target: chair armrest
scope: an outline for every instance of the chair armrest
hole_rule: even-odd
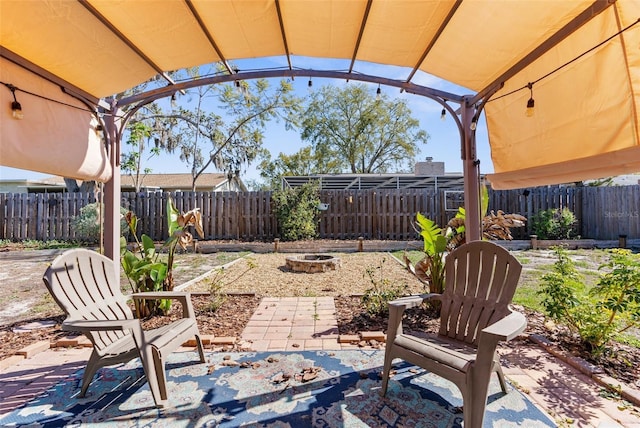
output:
[[[510,341],[524,331],[527,325],[527,321],[524,315],[518,312],[512,312],[512,313],[482,330],[482,335],[490,335],[496,342],[501,341]]]
[[[190,297],[190,293],[186,292],[160,291],[152,292],[142,292],[134,293],[128,296],[128,297],[136,299],[172,299],[181,300]]]
[[[101,331],[115,331],[120,330],[135,329],[139,327],[139,320],[135,319],[127,319],[123,320],[65,320],[62,324],[61,329],[64,331],[76,331],[80,332]]]
[[[191,300],[191,294],[187,292],[180,292],[169,291],[165,292],[140,292],[129,295],[128,297],[134,299],[168,299],[177,300],[181,303],[183,311],[183,318],[195,318],[195,312]]]
[[[478,376],[486,377],[486,383],[488,381],[495,356],[497,346],[500,341],[508,341],[516,337],[526,328],[527,322],[525,316],[518,312],[511,312],[510,314],[485,328],[481,331],[478,343],[475,365],[477,370]]]
[[[442,295],[433,293],[428,294],[414,295],[400,298],[389,302],[389,319],[387,331],[387,352],[389,352],[389,348],[395,339],[396,336],[403,333],[402,319],[404,311],[407,309],[417,307],[421,305],[426,300],[435,299],[440,300]]]
[[[430,299],[440,300],[442,295],[434,293],[430,293],[426,294],[407,296],[389,302],[390,309],[393,305],[394,308],[400,308],[403,310],[411,308],[420,306],[425,300],[432,300]]]

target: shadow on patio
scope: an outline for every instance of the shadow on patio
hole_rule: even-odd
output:
[[[77,398],[82,371],[72,364],[68,364],[58,383],[23,407],[3,416],[0,420],[2,426],[36,425],[48,427],[68,425],[133,426],[157,424],[188,427],[205,426],[318,426],[331,427],[354,426],[390,426],[443,427],[462,426],[461,397],[455,386],[433,375],[403,363],[391,382],[387,398],[381,398],[379,394],[383,352],[374,350],[250,353],[207,353],[207,364],[191,363],[192,355],[180,352],[171,356],[168,366],[169,408],[156,409],[138,360],[122,365],[101,369],[85,399]],[[514,388],[503,396],[495,378],[491,385],[485,426],[502,426],[506,423],[530,426],[556,426],[553,422]],[[315,378],[305,382],[301,375],[305,369],[320,368]]]

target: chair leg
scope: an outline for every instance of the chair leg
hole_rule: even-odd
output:
[[[381,393],[382,397],[386,396],[393,358],[393,350],[395,339],[398,333],[402,333],[402,327],[401,323],[404,310],[403,307],[390,304],[389,309],[389,319],[385,351],[382,386]]]
[[[102,365],[100,364],[101,358],[94,350],[91,354],[86,366],[83,376],[82,381],[81,391],[78,397],[85,397],[86,393],[91,382],[96,372]]]
[[[384,397],[386,396],[392,363],[393,358],[391,350],[391,346],[389,342],[388,342],[386,347],[384,360],[382,384],[381,392],[381,396]]]
[[[491,371],[481,370],[474,375],[467,377],[467,382],[465,387],[466,391],[463,391],[463,402],[464,428],[482,428],[483,424],[488,395],[488,388],[491,375]]]
[[[501,367],[499,363],[495,363],[495,370],[497,374],[500,385],[503,393],[507,394],[508,393],[506,380]]]
[[[156,378],[158,383],[158,387],[160,394],[160,399],[163,401],[167,400],[168,396],[166,384],[166,377],[165,364],[162,353],[158,348],[153,347],[153,360],[155,368],[156,374]]]
[[[485,408],[486,408],[486,403],[481,402],[480,400],[468,400],[468,402],[465,402],[463,410],[464,418],[464,428],[482,428],[483,424]]]
[[[204,362],[206,361],[204,351],[204,349],[201,338],[199,334],[196,334],[195,337],[198,350],[200,359],[200,362]]]
[[[151,346],[147,346],[146,349],[140,351],[140,357],[147,379],[156,407],[160,408],[164,407],[164,402],[167,396],[166,391],[166,379],[164,373],[164,368],[162,363],[159,358],[157,360],[156,357],[157,349]]]

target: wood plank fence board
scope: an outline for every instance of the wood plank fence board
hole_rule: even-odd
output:
[[[346,191],[326,190],[320,192],[321,202],[329,204],[329,209],[318,213],[319,237],[325,239],[356,239],[361,236],[368,239],[417,240],[413,225],[417,211],[434,220],[443,228],[456,211],[445,211],[446,203],[444,192],[430,189],[351,189]],[[521,214],[529,219],[525,228],[513,230],[515,239],[526,239],[532,231],[531,218],[539,211],[551,208],[568,208],[578,217],[580,232],[583,238],[606,240],[617,239],[619,235],[627,235],[630,240],[640,238],[640,186],[601,187],[554,186],[506,191],[489,191],[489,210]],[[145,233],[159,241],[167,239],[166,204],[170,196],[182,212],[199,207],[202,213],[205,239],[235,239],[269,241],[279,236],[277,220],[272,213],[271,191],[239,192],[226,192],[122,193],[121,206],[135,212],[140,219],[139,234]],[[95,200],[93,194],[67,193],[32,194],[7,194],[0,194],[0,239],[72,240],[76,238],[73,221],[83,207]]]

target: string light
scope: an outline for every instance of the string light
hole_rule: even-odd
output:
[[[376,98],[379,100],[381,96],[381,92],[380,83],[376,91]]]
[[[24,118],[24,114],[23,114],[21,105],[17,100],[15,92],[17,88],[10,84],[5,85],[9,88],[13,96],[14,101],[11,103],[11,107],[12,113],[13,118],[20,120]]]
[[[446,117],[446,110],[444,107],[441,112],[440,120],[445,121]]]
[[[0,85],[4,85],[11,90],[12,86],[13,88],[12,92],[16,90],[29,95],[54,103],[78,110],[85,111],[90,113],[94,113],[94,111],[89,109],[86,107],[81,107],[54,99],[41,95],[31,92],[27,90],[16,87],[11,84],[0,81]],[[109,116],[113,116],[120,117],[115,115],[109,114],[104,114]],[[15,93],[14,95],[14,101],[15,99]],[[12,106],[13,108],[13,101]],[[17,104],[20,105],[20,103]]]
[[[477,126],[477,119],[475,115],[474,115],[471,122],[470,127],[471,130],[474,131],[476,130]]]
[[[534,116],[535,110],[534,111],[535,103],[535,102],[533,98],[533,93],[532,89],[533,87],[533,83],[529,82],[527,86],[529,88],[530,92],[530,97],[528,101],[527,100],[526,117],[530,117]]]
[[[544,79],[545,79],[554,74],[595,50],[599,48],[640,23],[640,17],[626,27],[613,34],[601,42],[583,52],[570,60],[550,71],[532,82],[528,83],[528,84],[501,95],[490,99],[486,102],[493,102],[518,92],[527,88],[532,89],[533,84],[537,83]],[[532,109],[535,105],[532,95],[527,104],[527,112],[529,109],[529,104],[531,101]]]
[[[309,78],[308,85],[309,89],[310,88],[313,86],[313,82],[312,82],[311,78]]]

